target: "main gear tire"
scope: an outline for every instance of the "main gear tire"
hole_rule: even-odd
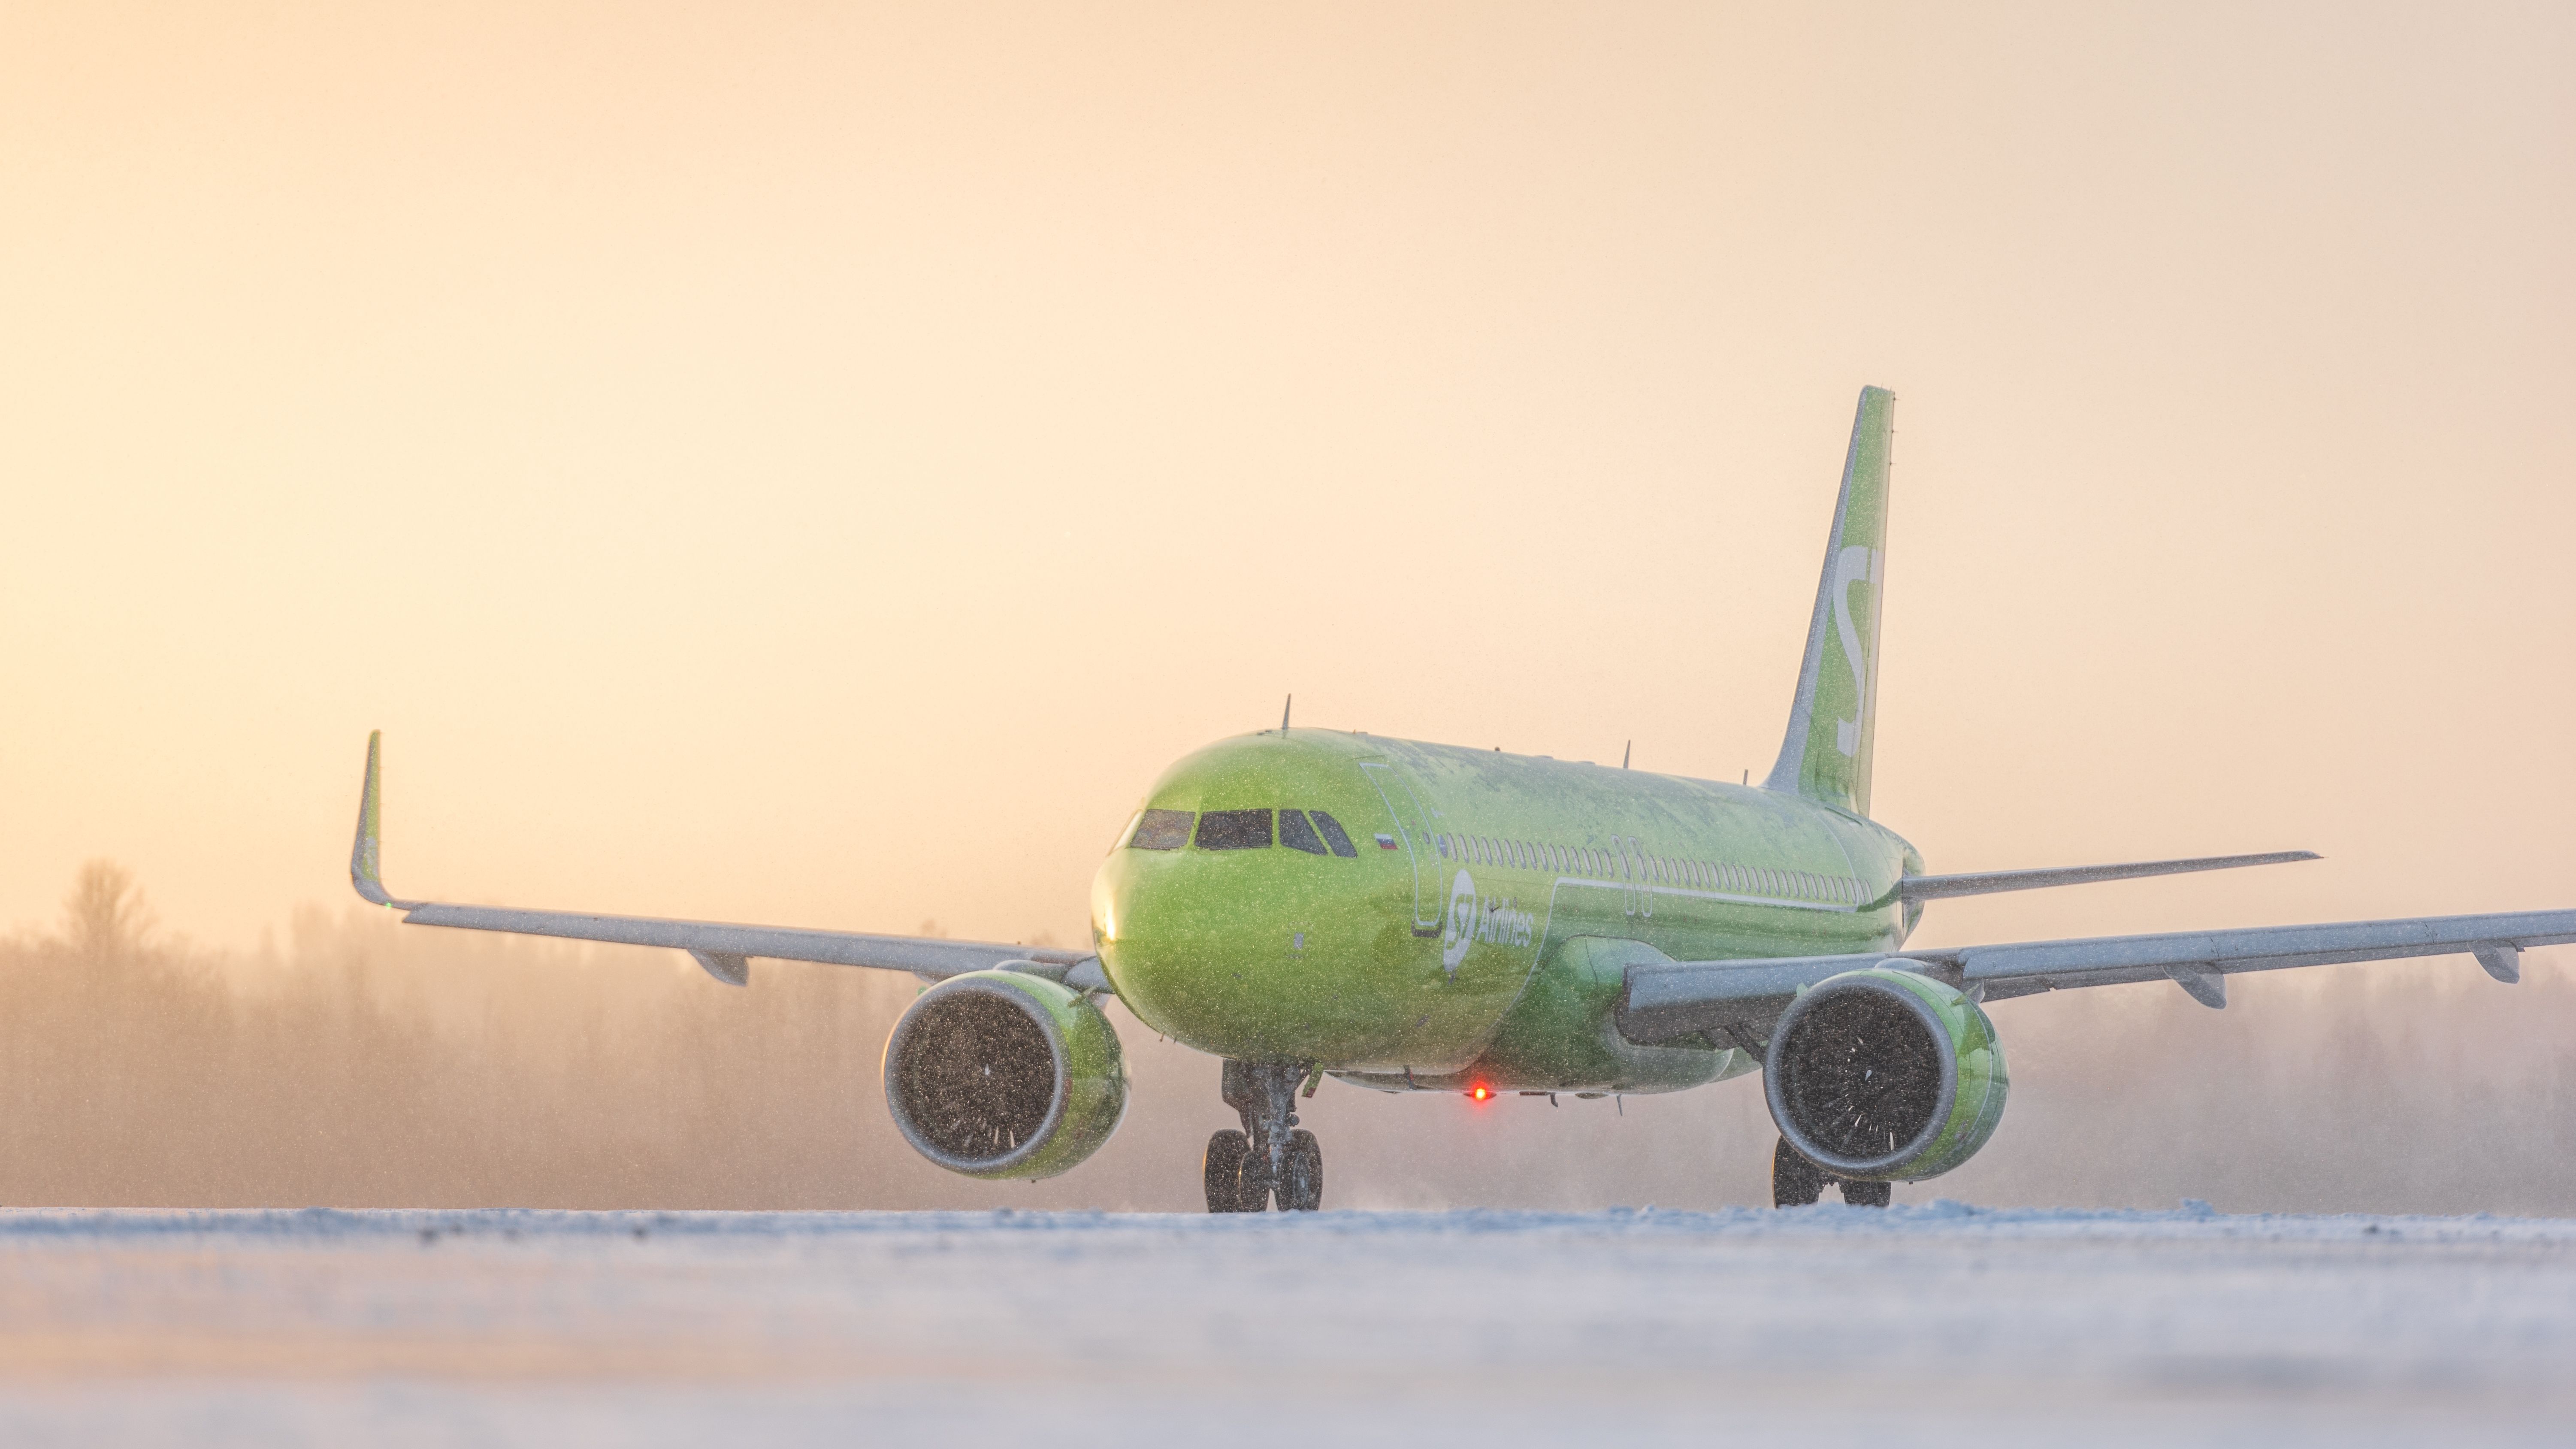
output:
[[[1772,1183],[1775,1209],[1811,1205],[1818,1202],[1826,1185],[1825,1173],[1782,1138],[1775,1147],[1772,1169]]]
[[[1844,1202],[1850,1206],[1885,1208],[1892,1204],[1892,1182],[1880,1181],[1846,1181],[1841,1184],[1841,1191]]]

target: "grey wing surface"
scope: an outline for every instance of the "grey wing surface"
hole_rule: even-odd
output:
[[[381,883],[380,732],[371,735],[362,800],[350,870],[356,893],[373,903],[403,910],[406,923],[684,950],[715,979],[730,985],[747,985],[749,960],[753,957],[907,971],[931,980],[1000,966],[1047,976],[1085,990],[1107,989],[1095,956],[1085,951],[954,940],[571,912],[543,911],[397,899]]]
[[[1696,1032],[1715,1033],[1749,1046],[1800,990],[1841,972],[1884,963],[1925,972],[1989,1001],[2044,991],[2169,979],[2206,1006],[2224,1007],[2227,975],[2305,966],[2469,954],[2497,981],[2519,981],[2519,955],[2523,949],[2576,942],[2576,909],[2247,928],[1951,947],[1839,956],[1754,960],[1641,963],[1630,967],[1618,1025],[1634,1041],[1657,1041]]]

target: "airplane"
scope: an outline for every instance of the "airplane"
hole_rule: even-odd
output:
[[[2516,983],[2523,949],[2576,941],[2576,909],[1908,949],[1926,904],[1939,899],[2315,859],[2305,851],[1959,874],[1929,874],[1915,846],[1870,816],[1894,394],[1861,390],[1784,744],[1761,786],[1290,725],[1216,742],[1171,764],[1144,794],[1092,880],[1089,950],[440,903],[393,898],[380,875],[381,732],[371,736],[350,874],[359,895],[418,924],[678,949],[722,984],[747,986],[753,958],[909,971],[929,984],[892,1027],[881,1066],[889,1113],[911,1147],[940,1167],[978,1179],[1041,1179],[1071,1170],[1105,1144],[1124,1116],[1129,1084],[1106,996],[1157,1033],[1222,1060],[1219,1096],[1240,1124],[1212,1134],[1200,1165],[1208,1212],[1313,1211],[1323,1203],[1322,1149],[1295,1109],[1327,1077],[1382,1092],[1637,1094],[1679,1091],[1760,1071],[1778,1137],[1771,1156],[1775,1206],[1814,1204],[1833,1185],[1848,1205],[1886,1206],[1895,1183],[1931,1179],[1966,1162],[1997,1130],[2010,1082],[1990,1003],[2052,990],[2166,980],[2204,1006],[2224,1008],[2229,975],[2323,964],[2469,954],[2498,982]]]

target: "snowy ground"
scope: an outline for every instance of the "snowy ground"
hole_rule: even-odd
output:
[[[2576,1418],[2576,1222],[2469,1218],[2304,1218],[1973,1210],[1942,1203],[1886,1211],[1351,1214],[1250,1218],[1030,1214],[0,1213],[0,1443],[895,1443],[1064,1445],[1414,1443],[1871,1443],[2565,1443]]]

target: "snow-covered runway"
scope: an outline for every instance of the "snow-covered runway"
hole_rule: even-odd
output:
[[[1975,1210],[1940,1203],[1882,1211],[1347,1214],[1246,1218],[1028,1214],[603,1214],[480,1212],[0,1212],[0,1443],[848,1443],[1220,1444],[1710,1442],[1981,1443],[2567,1442],[2576,1419],[2576,1222],[2470,1218],[2299,1218]]]

